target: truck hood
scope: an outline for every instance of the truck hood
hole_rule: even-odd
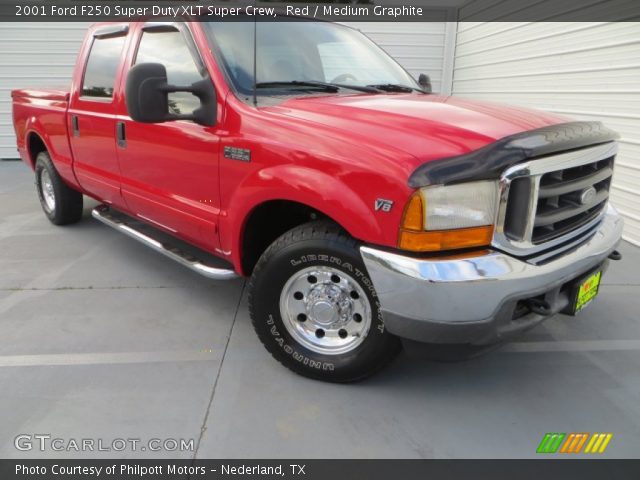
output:
[[[415,94],[389,94],[371,95],[358,95],[301,97],[291,99],[269,108],[271,112],[326,126],[323,130],[328,135],[332,129],[336,135],[347,134],[353,143],[365,145],[378,145],[408,154],[413,158],[404,157],[402,161],[410,164],[405,167],[412,168],[429,161],[460,155],[476,150],[507,136],[568,121],[565,117],[535,110],[443,96]]]

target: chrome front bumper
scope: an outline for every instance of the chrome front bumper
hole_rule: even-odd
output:
[[[467,343],[481,345],[495,342],[537,324],[546,317],[532,313],[514,318],[519,302],[543,295],[552,308],[551,313],[557,313],[567,306],[569,299],[563,286],[602,264],[606,264],[607,258],[621,240],[623,221],[613,207],[609,206],[600,226],[587,241],[553,259],[537,265],[494,249],[482,255],[457,256],[453,258],[416,258],[363,246],[361,252],[364,262],[378,294],[387,330],[403,338],[432,343]]]

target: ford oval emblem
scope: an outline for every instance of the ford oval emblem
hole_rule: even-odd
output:
[[[592,186],[583,190],[580,195],[580,202],[582,205],[586,205],[591,203],[595,200],[597,193],[596,189]]]

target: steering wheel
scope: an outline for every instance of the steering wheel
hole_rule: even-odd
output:
[[[342,83],[350,81],[355,81],[357,82],[358,80],[354,75],[349,73],[345,73],[338,76],[331,80],[331,83]]]

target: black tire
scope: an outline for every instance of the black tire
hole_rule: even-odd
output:
[[[55,168],[48,153],[43,151],[37,154],[35,168],[36,188],[43,211],[49,220],[56,225],[64,225],[76,223],[82,218],[83,208],[83,198],[82,194],[66,185]],[[53,206],[45,200],[45,196],[43,183],[43,175],[49,182],[45,181],[44,184],[52,187],[49,193],[53,195],[54,202]]]
[[[306,223],[289,231],[280,237],[266,250],[257,263],[249,283],[249,308],[252,322],[260,340],[276,360],[293,371],[306,377],[332,382],[343,383],[359,381],[375,373],[389,363],[402,348],[398,338],[385,331],[378,298],[360,255],[357,242],[336,225],[325,221]],[[280,306],[281,294],[288,281],[296,275],[300,275],[309,268],[319,268],[326,272],[333,270],[348,274],[342,278],[357,282],[357,288],[366,295],[371,316],[364,323],[369,326],[367,334],[348,336],[357,338],[360,343],[345,353],[322,353],[309,348],[295,338],[287,328],[282,318]]]

